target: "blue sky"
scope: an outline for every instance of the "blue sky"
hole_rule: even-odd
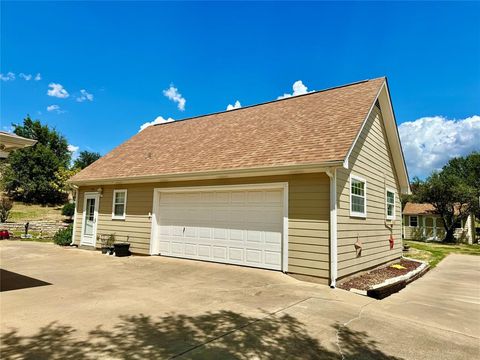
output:
[[[238,101],[244,106],[275,99],[285,93],[292,93],[292,85],[299,80],[311,91],[384,75],[388,77],[395,111],[400,128],[410,174],[423,176],[455,155],[462,155],[480,147],[480,3],[225,3],[81,2],[31,3],[1,2],[1,129],[8,129],[11,123],[19,123],[27,113],[56,128],[76,147],[105,153],[138,132],[141,125],[158,117],[178,119],[222,110]],[[172,101],[164,93],[172,84],[177,90],[177,101]]]

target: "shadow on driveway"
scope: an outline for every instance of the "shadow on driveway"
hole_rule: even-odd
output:
[[[308,334],[303,324],[290,315],[267,315],[261,319],[242,315],[231,311],[222,311],[215,313],[207,313],[197,316],[192,316],[172,314],[156,320],[142,314],[131,316],[122,316],[113,329],[108,330],[99,326],[89,332],[85,339],[76,338],[74,328],[54,322],[40,329],[37,333],[30,336],[20,336],[14,328],[1,336],[2,359],[99,359],[103,358],[126,359],[160,359],[177,358],[200,359],[337,359],[341,358],[340,352],[330,350],[321,345],[319,341]],[[339,339],[345,359],[396,359],[381,352],[374,341],[368,339],[366,333],[353,331],[347,328],[340,328]]]
[[[50,283],[40,280],[26,276],[13,272],[2,269],[0,269],[0,292],[22,289],[42,286],[51,285]]]

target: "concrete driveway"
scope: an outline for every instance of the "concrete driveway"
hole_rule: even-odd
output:
[[[0,245],[1,266],[4,270],[2,278],[12,279],[22,287],[1,292],[1,359],[96,359],[100,358],[133,359],[189,358],[198,359],[262,359],[266,358],[295,359],[470,359],[480,357],[480,258],[452,254],[435,269],[399,293],[381,301],[374,300],[341,290],[332,290],[325,286],[299,281],[278,272],[160,257],[140,257],[118,258],[106,256],[92,251],[57,247],[51,244],[28,242],[2,241]]]

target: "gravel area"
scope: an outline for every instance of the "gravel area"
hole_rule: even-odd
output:
[[[338,287],[346,290],[353,288],[360,290],[368,290],[371,286],[379,284],[383,282],[388,279],[403,275],[409,272],[414,270],[421,265],[421,263],[414,261],[402,259],[400,261],[388,266],[383,267],[374,269],[366,273],[354,277],[349,279],[344,282],[340,282]],[[391,265],[400,265],[406,269],[397,269]]]

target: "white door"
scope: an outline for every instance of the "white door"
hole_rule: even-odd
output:
[[[157,251],[162,255],[250,266],[278,270],[282,270],[282,259],[284,216],[284,189],[282,184],[282,188],[253,188],[229,190],[230,188],[212,190],[174,191],[160,192],[158,196],[157,237],[158,244]]]
[[[99,197],[98,193],[86,193],[84,200],[84,206],[82,228],[81,245],[85,245],[96,246],[96,233],[98,214]]]

